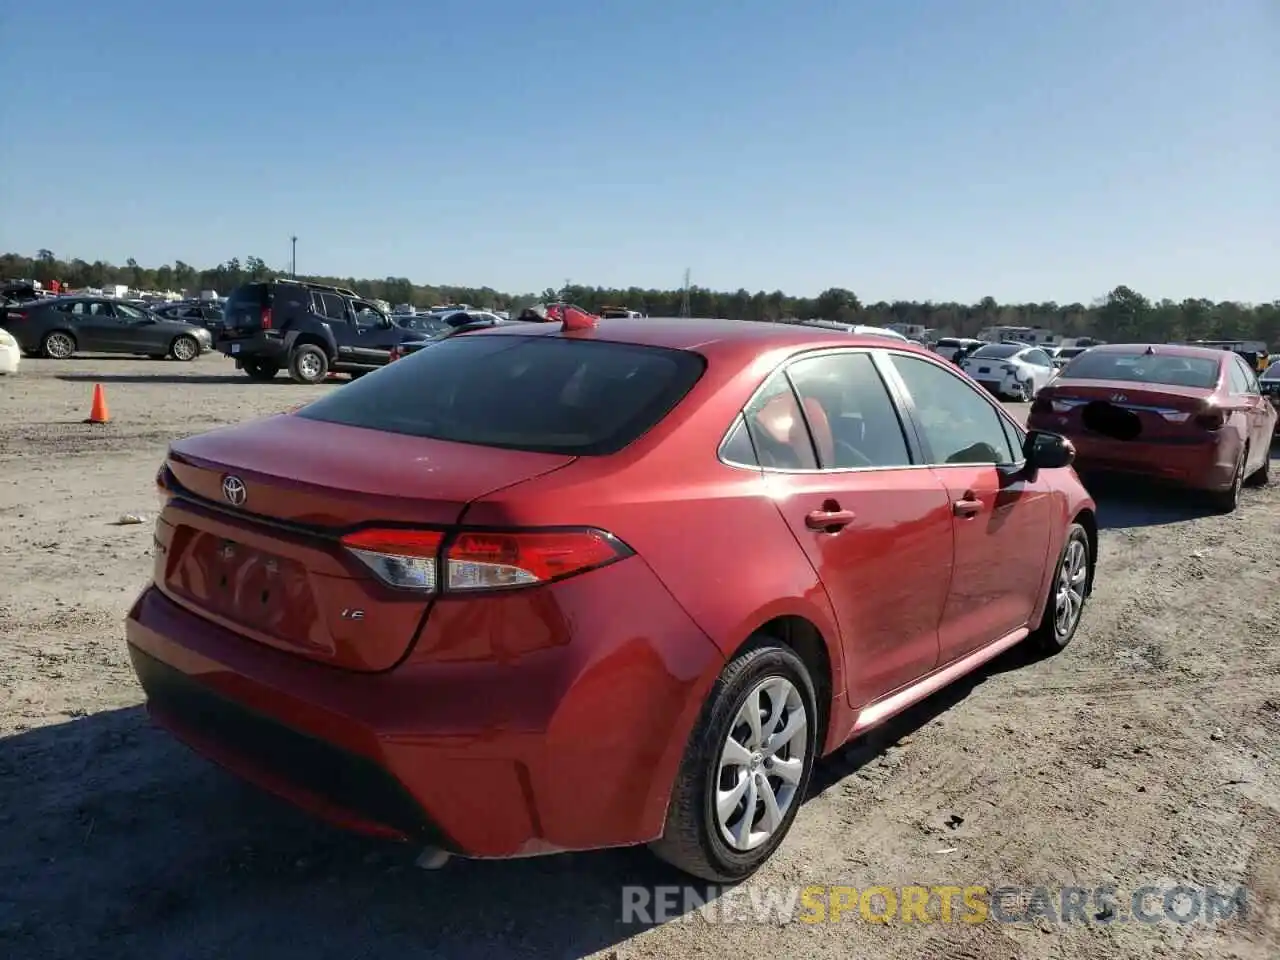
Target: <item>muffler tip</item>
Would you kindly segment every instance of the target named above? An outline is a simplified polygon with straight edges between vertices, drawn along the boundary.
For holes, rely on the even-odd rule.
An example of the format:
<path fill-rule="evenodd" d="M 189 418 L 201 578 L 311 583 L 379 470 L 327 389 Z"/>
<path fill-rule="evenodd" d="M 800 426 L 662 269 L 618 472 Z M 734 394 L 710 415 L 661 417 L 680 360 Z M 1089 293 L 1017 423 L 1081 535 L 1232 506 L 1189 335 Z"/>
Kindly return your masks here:
<path fill-rule="evenodd" d="M 414 862 L 416 867 L 426 870 L 436 870 L 441 868 L 447 863 L 451 856 L 447 851 L 434 847 L 425 847 Z"/>

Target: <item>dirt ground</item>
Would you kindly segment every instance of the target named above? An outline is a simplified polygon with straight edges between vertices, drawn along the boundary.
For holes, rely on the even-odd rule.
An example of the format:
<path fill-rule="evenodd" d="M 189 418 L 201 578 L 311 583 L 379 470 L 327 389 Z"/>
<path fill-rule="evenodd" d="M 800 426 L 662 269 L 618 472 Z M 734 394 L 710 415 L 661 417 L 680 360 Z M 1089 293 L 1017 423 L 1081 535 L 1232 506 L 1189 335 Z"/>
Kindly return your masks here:
<path fill-rule="evenodd" d="M 150 574 L 154 473 L 171 438 L 291 407 L 327 388 L 251 383 L 217 355 L 189 364 L 118 359 L 25 360 L 19 377 L 0 378 L 0 955 L 16 957 L 293 958 L 760 956 L 977 960 L 1280 956 L 1280 485 L 1249 492 L 1234 516 L 1206 516 L 1181 499 L 1135 500 L 1100 494 L 1101 556 L 1097 591 L 1076 641 L 1061 657 L 1032 663 L 1015 652 L 825 763 L 787 845 L 745 888 L 752 897 L 809 885 L 1118 886 L 1121 900 L 1142 885 L 1248 888 L 1248 913 L 1216 922 L 947 924 L 783 921 L 714 923 L 714 911 L 694 911 L 655 925 L 622 920 L 622 886 L 681 883 L 640 849 L 499 863 L 455 861 L 439 872 L 415 870 L 410 851 L 341 834 L 245 787 L 149 726 L 124 650 L 121 619 Z M 83 426 L 94 382 L 106 385 L 113 422 L 108 427 Z M 118 524 L 129 512 L 145 516 L 142 524 Z"/>

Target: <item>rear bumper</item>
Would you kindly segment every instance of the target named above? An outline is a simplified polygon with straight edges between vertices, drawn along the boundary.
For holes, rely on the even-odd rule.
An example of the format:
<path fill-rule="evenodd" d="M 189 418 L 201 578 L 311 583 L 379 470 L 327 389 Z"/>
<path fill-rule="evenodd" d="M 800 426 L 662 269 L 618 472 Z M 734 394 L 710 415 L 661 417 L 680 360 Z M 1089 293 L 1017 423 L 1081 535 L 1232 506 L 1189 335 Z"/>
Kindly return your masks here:
<path fill-rule="evenodd" d="M 263 334 L 246 337 L 228 338 L 224 330 L 216 339 L 216 349 L 227 356 L 240 361 L 246 359 L 283 361 L 287 354 L 287 348 L 283 338 L 269 337 Z"/>
<path fill-rule="evenodd" d="M 584 621 L 601 627 L 594 636 L 503 662 L 414 664 L 414 655 L 394 670 L 376 674 L 349 673 L 255 643 L 197 616 L 150 586 L 139 598 L 125 623 L 129 652 L 154 720 L 188 745 L 233 773 L 339 826 L 372 835 L 435 845 L 469 857 L 506 857 L 642 843 L 660 836 L 674 777 L 701 704 L 723 664 L 723 656 L 684 614 L 638 558 L 585 576 L 585 580 L 632 568 L 614 583 L 637 591 L 631 601 L 604 587 L 619 616 Z M 418 648 L 433 645 L 425 635 Z"/>
<path fill-rule="evenodd" d="M 1076 449 L 1075 466 L 1078 472 L 1139 476 L 1189 489 L 1215 491 L 1227 489 L 1233 481 L 1238 450 L 1221 438 L 1215 441 L 1194 444 L 1162 443 L 1117 440 L 1086 432 L 1072 431 L 1066 434 Z M 1061 418 L 1055 415 L 1034 415 L 1028 419 L 1028 428 L 1058 433 L 1064 433 Z"/>

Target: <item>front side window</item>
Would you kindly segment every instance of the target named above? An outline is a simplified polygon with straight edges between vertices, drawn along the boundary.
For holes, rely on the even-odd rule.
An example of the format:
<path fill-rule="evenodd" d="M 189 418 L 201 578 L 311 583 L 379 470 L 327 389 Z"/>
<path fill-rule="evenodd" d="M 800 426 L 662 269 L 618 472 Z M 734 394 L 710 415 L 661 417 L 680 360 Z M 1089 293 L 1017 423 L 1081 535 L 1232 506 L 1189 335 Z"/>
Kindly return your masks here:
<path fill-rule="evenodd" d="M 115 315 L 122 320 L 127 321 L 137 321 L 145 318 L 145 314 L 136 308 L 122 303 L 118 303 L 114 305 Z"/>
<path fill-rule="evenodd" d="M 1006 465 L 1017 461 L 1001 416 L 983 394 L 938 364 L 905 355 L 893 355 L 892 361 L 910 393 L 919 423 L 929 450 L 929 462 L 934 465 L 985 464 Z"/>
<path fill-rule="evenodd" d="M 823 469 L 835 469 L 906 466 L 911 463 L 910 453 L 896 408 L 870 354 L 866 352 L 843 352 L 797 360 L 788 367 L 788 374 L 800 399 Z"/>

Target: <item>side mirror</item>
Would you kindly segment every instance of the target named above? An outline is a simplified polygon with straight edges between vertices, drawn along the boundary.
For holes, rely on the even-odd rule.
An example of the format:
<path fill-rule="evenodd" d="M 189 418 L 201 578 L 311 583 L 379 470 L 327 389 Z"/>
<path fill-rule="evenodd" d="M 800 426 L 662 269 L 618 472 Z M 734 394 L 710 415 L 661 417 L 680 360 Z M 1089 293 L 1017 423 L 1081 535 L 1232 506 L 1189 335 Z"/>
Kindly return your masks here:
<path fill-rule="evenodd" d="M 1028 433 L 1023 452 L 1027 471 L 1032 474 L 1042 469 L 1056 469 L 1070 466 L 1075 458 L 1075 449 L 1067 438 L 1057 434 L 1044 431 L 1034 430 Z"/>

